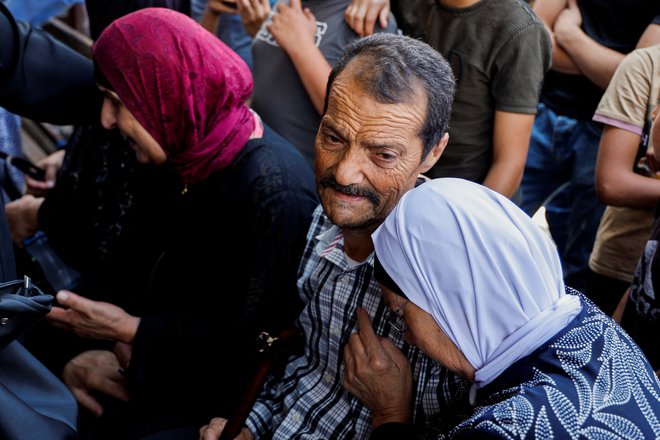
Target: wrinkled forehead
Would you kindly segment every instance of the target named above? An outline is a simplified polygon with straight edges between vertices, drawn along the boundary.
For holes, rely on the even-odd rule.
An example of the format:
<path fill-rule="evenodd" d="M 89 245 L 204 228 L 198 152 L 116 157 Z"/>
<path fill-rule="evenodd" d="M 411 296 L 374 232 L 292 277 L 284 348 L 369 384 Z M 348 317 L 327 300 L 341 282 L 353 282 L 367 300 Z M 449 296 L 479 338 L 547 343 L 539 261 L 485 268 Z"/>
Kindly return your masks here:
<path fill-rule="evenodd" d="M 406 146 L 419 143 L 419 147 L 423 148 L 423 142 L 420 136 L 424 125 L 426 112 L 426 96 L 423 92 L 415 94 L 412 98 L 397 103 L 383 102 L 372 95 L 365 86 L 364 77 L 357 75 L 351 75 L 351 71 L 346 71 L 337 77 L 329 92 L 327 109 L 322 119 L 322 126 L 331 128 L 336 131 L 344 138 L 358 140 L 372 140 L 381 143 L 391 140 L 396 143 Z"/>

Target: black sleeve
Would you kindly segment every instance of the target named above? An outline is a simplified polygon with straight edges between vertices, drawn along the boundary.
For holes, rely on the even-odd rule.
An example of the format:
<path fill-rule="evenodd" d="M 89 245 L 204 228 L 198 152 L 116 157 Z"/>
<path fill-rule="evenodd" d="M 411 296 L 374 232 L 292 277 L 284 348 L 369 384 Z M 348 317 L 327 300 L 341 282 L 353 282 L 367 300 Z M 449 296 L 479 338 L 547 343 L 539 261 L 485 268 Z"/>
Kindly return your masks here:
<path fill-rule="evenodd" d="M 0 3 L 0 36 L 2 43 L 0 50 L 0 105 L 13 113 L 40 121 L 58 124 L 80 124 L 98 118 L 102 96 L 94 85 L 92 61 L 86 58 L 59 42 L 46 32 L 21 21 L 15 21 L 5 6 Z"/>

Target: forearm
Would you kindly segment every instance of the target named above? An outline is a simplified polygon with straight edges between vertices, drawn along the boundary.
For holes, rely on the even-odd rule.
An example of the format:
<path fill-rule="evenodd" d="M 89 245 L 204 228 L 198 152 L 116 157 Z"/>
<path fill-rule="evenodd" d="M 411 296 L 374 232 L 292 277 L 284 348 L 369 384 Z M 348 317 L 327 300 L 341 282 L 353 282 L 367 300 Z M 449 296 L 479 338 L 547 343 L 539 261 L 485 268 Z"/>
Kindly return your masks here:
<path fill-rule="evenodd" d="M 549 34 L 552 46 L 552 70 L 562 73 L 569 74 L 581 75 L 581 72 L 575 63 L 562 47 L 557 44 L 553 28 L 555 20 L 562 10 L 566 8 L 567 4 L 566 0 L 537 0 L 534 5 L 534 11 L 543 23 L 546 30 Z"/>
<path fill-rule="evenodd" d="M 614 126 L 606 125 L 599 145 L 595 176 L 596 191 L 599 198 L 603 203 L 614 206 L 623 206 L 641 209 L 653 209 L 660 198 L 660 180 L 655 179 L 635 173 L 633 169 L 637 157 L 640 135 Z"/>
<path fill-rule="evenodd" d="M 213 11 L 207 7 L 204 12 L 200 20 L 200 25 L 215 35 L 217 33 L 220 15 L 220 13 Z"/>
<path fill-rule="evenodd" d="M 498 161 L 497 163 L 493 163 L 486 177 L 483 182 L 483 185 L 507 197 L 511 198 L 518 188 L 521 182 L 524 168 L 524 161 L 521 163 L 510 163 L 506 161 Z"/>
<path fill-rule="evenodd" d="M 570 56 L 557 42 L 553 31 L 546 26 L 545 25 L 546 30 L 549 34 L 552 46 L 552 62 L 551 69 L 560 73 L 578 75 L 582 75 L 582 73 Z"/>
<path fill-rule="evenodd" d="M 321 114 L 323 110 L 328 77 L 331 71 L 331 67 L 319 49 L 315 46 L 313 42 L 301 44 L 289 51 L 288 54 L 295 67 L 309 97 L 318 113 Z"/>
<path fill-rule="evenodd" d="M 654 209 L 660 199 L 660 180 L 644 176 L 634 173 L 632 170 L 620 173 L 607 179 L 597 179 L 597 193 L 600 200 L 607 205 L 633 208 L 638 209 Z"/>
<path fill-rule="evenodd" d="M 514 113 L 496 110 L 493 125 L 493 161 L 488 173 L 484 180 L 483 185 L 508 197 L 513 196 L 521 182 L 528 150 L 534 118 L 533 114 Z"/>
<path fill-rule="evenodd" d="M 601 88 L 606 89 L 615 71 L 619 64 L 623 59 L 625 55 L 614 50 L 601 45 L 592 39 L 579 28 L 575 27 L 572 32 L 568 32 L 561 35 L 557 35 L 558 43 L 566 52 L 574 62 L 580 72 L 595 84 Z"/>

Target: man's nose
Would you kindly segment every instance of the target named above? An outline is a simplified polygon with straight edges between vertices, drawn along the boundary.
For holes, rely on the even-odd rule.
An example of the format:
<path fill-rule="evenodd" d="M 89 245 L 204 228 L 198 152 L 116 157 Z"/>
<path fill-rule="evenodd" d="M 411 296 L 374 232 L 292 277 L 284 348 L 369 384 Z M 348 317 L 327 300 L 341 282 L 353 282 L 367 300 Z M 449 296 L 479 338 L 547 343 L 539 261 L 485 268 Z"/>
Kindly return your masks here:
<path fill-rule="evenodd" d="M 337 164 L 335 174 L 335 179 L 340 185 L 345 186 L 362 183 L 364 176 L 363 171 L 365 158 L 361 152 L 351 148 L 348 148 Z"/>

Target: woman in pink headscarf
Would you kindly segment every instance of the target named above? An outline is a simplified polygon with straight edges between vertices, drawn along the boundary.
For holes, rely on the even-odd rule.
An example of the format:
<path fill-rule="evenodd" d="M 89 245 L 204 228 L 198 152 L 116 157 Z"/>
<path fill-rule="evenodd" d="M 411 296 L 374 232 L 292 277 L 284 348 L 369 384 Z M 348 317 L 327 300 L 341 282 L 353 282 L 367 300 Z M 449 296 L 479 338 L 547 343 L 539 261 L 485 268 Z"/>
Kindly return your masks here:
<path fill-rule="evenodd" d="M 183 14 L 166 9 L 150 8 L 125 16 L 106 28 L 94 46 L 97 80 L 106 97 L 100 117 L 105 128 L 117 128 L 129 138 L 140 162 L 171 166 L 180 177 L 179 197 L 159 227 L 169 232 L 163 239 L 163 252 L 152 272 L 151 288 L 130 307 L 95 301 L 65 291 L 56 296 L 63 308 L 54 308 L 48 320 L 83 337 L 115 342 L 113 349 L 84 352 L 67 364 L 62 375 L 83 407 L 100 417 L 88 434 L 94 438 L 129 438 L 183 425 L 200 426 L 212 416 L 229 415 L 243 392 L 255 364 L 254 341 L 260 331 L 276 332 L 291 323 L 298 312 L 295 279 L 309 221 L 317 203 L 312 172 L 298 152 L 261 122 L 245 103 L 252 90 L 252 79 L 244 62 L 220 41 Z"/>

